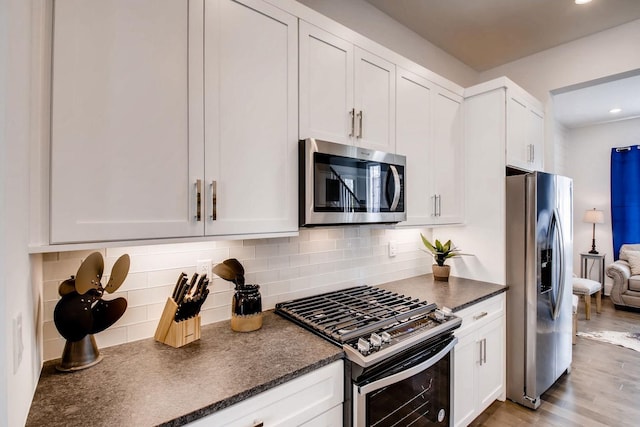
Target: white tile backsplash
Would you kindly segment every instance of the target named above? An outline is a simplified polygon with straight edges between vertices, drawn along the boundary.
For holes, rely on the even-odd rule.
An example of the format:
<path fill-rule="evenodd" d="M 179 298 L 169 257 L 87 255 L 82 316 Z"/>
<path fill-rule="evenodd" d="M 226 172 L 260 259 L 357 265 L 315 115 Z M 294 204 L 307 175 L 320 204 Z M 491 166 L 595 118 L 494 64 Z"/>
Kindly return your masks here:
<path fill-rule="evenodd" d="M 230 257 L 238 258 L 245 268 L 247 283 L 260 283 L 264 310 L 273 309 L 278 302 L 362 284 L 374 285 L 430 272 L 431 261 L 428 255 L 422 251 L 419 233 L 431 233 L 423 229 L 396 229 L 362 226 L 302 229 L 297 237 L 171 244 L 104 249 L 99 251 L 105 256 L 104 284 L 117 258 L 126 252 L 131 258 L 130 273 L 118 292 L 104 298 L 125 297 L 129 304 L 123 318 L 110 328 L 96 335 L 98 347 L 106 347 L 146 338 L 152 337 L 165 304 L 180 273 L 193 274 L 197 260 L 210 259 L 216 264 Z M 64 344 L 53 323 L 53 311 L 58 299 L 57 289 L 60 283 L 76 273 L 81 262 L 92 251 L 73 251 L 45 254 L 43 258 L 44 336 L 44 359 L 48 360 L 60 357 Z M 234 285 L 214 276 L 210 286 L 211 292 L 201 311 L 202 324 L 206 324 L 229 319 Z M 398 243 L 397 257 L 388 257 L 387 244 L 392 240 Z"/>

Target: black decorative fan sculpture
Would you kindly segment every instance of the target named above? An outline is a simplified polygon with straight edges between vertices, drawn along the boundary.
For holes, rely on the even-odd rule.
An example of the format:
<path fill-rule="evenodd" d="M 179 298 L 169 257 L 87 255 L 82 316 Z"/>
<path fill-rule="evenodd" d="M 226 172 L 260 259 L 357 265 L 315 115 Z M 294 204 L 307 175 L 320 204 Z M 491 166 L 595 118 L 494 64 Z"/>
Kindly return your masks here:
<path fill-rule="evenodd" d="M 102 299 L 104 292 L 113 293 L 122 285 L 128 273 L 130 265 L 129 255 L 125 254 L 118 258 L 113 267 L 107 285 L 103 286 L 101 282 L 104 269 L 104 261 L 100 252 L 94 252 L 84 260 L 78 270 L 76 275 L 62 282 L 58 289 L 61 297 L 54 310 L 54 322 L 60 334 L 67 340 L 62 356 L 61 364 L 55 367 L 61 371 L 68 372 L 87 368 L 96 364 L 102 360 L 93 335 L 105 330 L 116 322 L 124 313 L 127 307 L 127 300 L 121 297 L 110 300 Z"/>

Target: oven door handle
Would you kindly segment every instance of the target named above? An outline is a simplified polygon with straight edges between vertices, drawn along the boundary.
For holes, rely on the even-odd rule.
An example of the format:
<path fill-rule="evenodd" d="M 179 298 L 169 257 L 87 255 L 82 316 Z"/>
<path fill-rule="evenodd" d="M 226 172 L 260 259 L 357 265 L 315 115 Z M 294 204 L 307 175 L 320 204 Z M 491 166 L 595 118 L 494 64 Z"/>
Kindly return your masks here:
<path fill-rule="evenodd" d="M 419 364 L 405 370 L 363 386 L 356 386 L 357 390 L 359 394 L 367 394 L 385 387 L 392 384 L 402 381 L 415 375 L 427 369 L 438 362 L 443 358 L 451 351 L 458 341 L 457 337 L 453 337 L 452 341 L 444 348 L 434 356 Z"/>

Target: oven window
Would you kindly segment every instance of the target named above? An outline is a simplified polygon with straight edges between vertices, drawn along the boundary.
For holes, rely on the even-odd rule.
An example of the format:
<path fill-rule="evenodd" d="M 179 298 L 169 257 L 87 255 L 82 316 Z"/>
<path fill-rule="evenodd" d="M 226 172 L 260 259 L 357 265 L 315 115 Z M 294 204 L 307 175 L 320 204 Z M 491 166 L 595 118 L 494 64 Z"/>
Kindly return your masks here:
<path fill-rule="evenodd" d="M 373 427 L 410 426 L 414 427 L 427 426 L 440 426 L 449 425 L 450 411 L 450 353 L 429 368 L 411 377 L 370 393 L 366 397 L 366 425 Z"/>

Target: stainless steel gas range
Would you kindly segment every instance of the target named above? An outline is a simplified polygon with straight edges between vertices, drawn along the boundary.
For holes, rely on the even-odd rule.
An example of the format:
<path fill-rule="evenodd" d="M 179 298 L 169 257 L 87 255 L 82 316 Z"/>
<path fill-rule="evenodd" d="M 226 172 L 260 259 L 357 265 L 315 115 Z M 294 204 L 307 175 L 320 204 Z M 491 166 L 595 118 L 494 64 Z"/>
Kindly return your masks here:
<path fill-rule="evenodd" d="M 461 325 L 461 319 L 437 309 L 436 305 L 371 286 L 359 286 L 276 304 L 276 312 L 343 348 L 348 359 L 345 365 L 345 386 L 344 425 L 360 427 L 421 426 L 440 426 L 453 425 L 453 350 L 457 341 L 452 332 Z"/>

